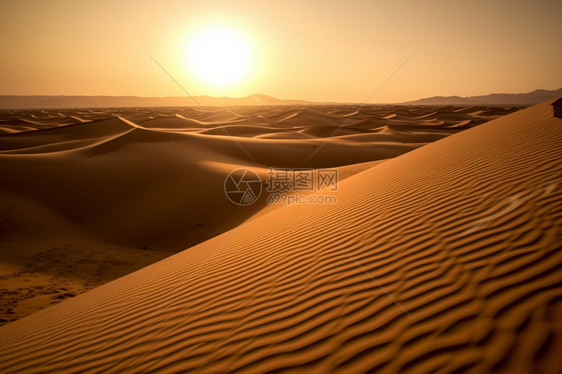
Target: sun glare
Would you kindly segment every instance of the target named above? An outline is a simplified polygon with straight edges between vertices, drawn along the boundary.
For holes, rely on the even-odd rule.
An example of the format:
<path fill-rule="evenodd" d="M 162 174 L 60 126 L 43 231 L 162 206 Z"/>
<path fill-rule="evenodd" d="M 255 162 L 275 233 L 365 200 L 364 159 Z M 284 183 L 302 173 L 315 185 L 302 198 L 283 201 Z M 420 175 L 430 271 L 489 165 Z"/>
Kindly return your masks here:
<path fill-rule="evenodd" d="M 191 73 L 199 79 L 203 84 L 217 88 L 223 88 L 230 87 L 242 81 L 249 73 L 252 63 L 252 55 L 250 47 L 246 40 L 240 34 L 230 29 L 216 26 L 204 29 L 195 34 L 189 42 L 187 50 L 187 60 Z"/>

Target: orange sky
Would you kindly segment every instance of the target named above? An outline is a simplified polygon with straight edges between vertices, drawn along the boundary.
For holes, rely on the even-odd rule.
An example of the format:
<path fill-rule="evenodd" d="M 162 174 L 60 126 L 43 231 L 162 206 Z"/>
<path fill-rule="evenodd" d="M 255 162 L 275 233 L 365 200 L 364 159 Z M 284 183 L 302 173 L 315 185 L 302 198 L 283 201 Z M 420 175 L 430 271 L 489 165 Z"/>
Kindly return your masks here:
<path fill-rule="evenodd" d="M 237 96 L 261 93 L 283 98 L 329 101 L 363 102 L 408 56 L 414 56 L 370 102 L 397 102 L 437 95 L 475 95 L 496 92 L 527 92 L 538 88 L 555 89 L 562 87 L 562 49 L 559 44 L 562 33 L 562 2 L 557 0 L 541 1 L 418 1 L 328 1 L 128 1 L 10 1 L 0 0 L 0 68 L 0 94 L 126 95 L 147 96 L 182 96 L 183 92 L 144 52 L 149 51 L 192 95 Z M 238 84 L 218 89 L 201 83 L 189 70 L 185 57 L 186 46 L 192 35 L 209 25 L 219 25 L 234 30 L 248 42 L 253 52 L 253 67 L 249 76 Z"/>

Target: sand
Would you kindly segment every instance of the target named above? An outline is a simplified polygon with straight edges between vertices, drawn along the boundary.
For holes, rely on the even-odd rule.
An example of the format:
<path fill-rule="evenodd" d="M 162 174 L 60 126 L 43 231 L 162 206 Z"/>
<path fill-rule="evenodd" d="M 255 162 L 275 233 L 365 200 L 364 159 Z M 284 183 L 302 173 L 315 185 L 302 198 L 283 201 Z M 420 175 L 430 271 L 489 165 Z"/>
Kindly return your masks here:
<path fill-rule="evenodd" d="M 459 126 L 472 126 L 511 112 L 518 108 L 467 108 L 460 114 L 457 108 L 447 107 L 436 110 L 430 107 L 367 106 L 359 114 L 354 106 L 284 107 L 271 106 L 197 109 L 191 108 L 137 108 L 34 110 L 3 111 L 0 116 L 0 127 L 11 135 L 0 136 L 0 173 L 7 178 L 0 178 L 0 324 L 12 321 L 112 280 L 234 228 L 253 214 L 270 212 L 277 206 L 267 207 L 265 195 L 251 206 L 241 207 L 232 204 L 225 195 L 222 184 L 233 169 L 248 167 L 258 173 L 265 182 L 269 167 L 339 167 L 341 180 L 378 163 L 459 131 Z M 416 126 L 415 130 L 399 130 L 400 126 Z"/>
<path fill-rule="evenodd" d="M 250 160 L 229 137 L 211 131 L 203 115 L 178 114 L 191 120 L 185 128 L 172 121 L 142 120 L 146 113 L 117 113 L 119 117 L 0 137 L 0 168 L 11 177 L 1 181 L 2 204 L 12 204 L 13 214 L 4 213 L 11 221 L 4 232 L 23 253 L 30 229 L 39 234 L 33 244 L 66 239 L 71 232 L 77 239 L 68 243 L 104 243 L 134 253 L 143 249 L 169 254 L 198 233 L 214 237 L 160 261 L 55 305 L 0 327 L 0 372 L 265 372 L 282 371 L 341 372 L 557 372 L 561 366 L 562 334 L 562 252 L 560 247 L 562 216 L 562 120 L 556 117 L 552 101 L 512 113 L 483 124 L 486 115 L 498 117 L 498 108 L 372 108 L 354 116 L 342 135 L 332 135 L 338 121 L 353 113 L 345 108 L 262 109 L 262 113 L 217 109 L 216 113 L 254 158 Z M 296 205 L 263 211 L 263 201 L 244 210 L 221 198 L 223 179 L 233 167 L 244 165 L 265 174 L 267 165 L 293 167 L 325 140 L 326 144 L 309 163 L 314 167 L 341 167 L 347 176 L 339 185 L 336 205 Z M 107 123 L 110 132 L 86 125 Z"/>

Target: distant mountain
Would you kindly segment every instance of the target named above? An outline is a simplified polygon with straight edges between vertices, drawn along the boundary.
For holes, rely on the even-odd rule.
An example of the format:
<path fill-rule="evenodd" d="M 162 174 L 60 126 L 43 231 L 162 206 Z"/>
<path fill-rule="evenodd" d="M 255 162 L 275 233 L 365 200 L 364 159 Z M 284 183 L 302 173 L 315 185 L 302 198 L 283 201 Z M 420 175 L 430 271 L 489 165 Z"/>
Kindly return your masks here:
<path fill-rule="evenodd" d="M 27 109 L 38 108 L 42 109 L 55 108 L 94 108 L 117 107 L 142 107 L 187 106 L 197 106 L 198 103 L 203 106 L 228 106 L 251 105 L 288 105 L 319 104 L 300 100 L 284 100 L 261 94 L 255 94 L 241 98 L 201 96 L 194 97 L 197 103 L 191 98 L 187 97 L 147 97 L 125 96 L 62 96 L 40 95 L 30 96 L 0 95 L 0 109 Z"/>
<path fill-rule="evenodd" d="M 126 96 L 66 96 L 44 95 L 25 96 L 13 95 L 0 95 L 0 109 L 32 109 L 67 108 L 98 108 L 121 107 L 155 107 L 178 106 L 222 106 L 271 105 L 320 105 L 337 103 L 317 102 L 298 100 L 284 100 L 261 94 L 254 94 L 242 98 L 202 96 L 188 97 L 148 97 Z M 536 90 L 530 93 L 514 94 L 496 94 L 466 97 L 452 96 L 437 96 L 401 103 L 401 105 L 531 105 L 562 97 L 562 88 L 557 90 Z"/>
<path fill-rule="evenodd" d="M 465 97 L 453 96 L 436 96 L 403 103 L 401 104 L 410 105 L 532 105 L 561 97 L 562 97 L 562 88 L 550 91 L 546 90 L 537 90 L 528 93 L 512 94 L 495 94 L 476 96 Z"/>

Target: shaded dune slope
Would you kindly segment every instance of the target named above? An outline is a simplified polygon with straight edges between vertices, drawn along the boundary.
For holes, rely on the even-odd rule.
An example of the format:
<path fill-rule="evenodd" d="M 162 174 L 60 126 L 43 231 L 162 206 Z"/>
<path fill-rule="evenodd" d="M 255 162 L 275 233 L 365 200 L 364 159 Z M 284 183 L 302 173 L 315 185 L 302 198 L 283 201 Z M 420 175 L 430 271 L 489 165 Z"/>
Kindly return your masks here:
<path fill-rule="evenodd" d="M 165 249 L 182 249 L 232 228 L 265 204 L 265 200 L 246 209 L 234 207 L 225 197 L 222 182 L 229 172 L 240 167 L 252 167 L 264 177 L 268 167 L 336 167 L 391 158 L 458 131 L 454 129 L 439 134 L 418 123 L 419 133 L 386 130 L 389 120 L 382 118 L 397 114 L 416 123 L 415 117 L 430 110 L 421 108 L 384 107 L 365 107 L 359 112 L 352 107 L 303 107 L 239 108 L 235 110 L 214 108 L 209 113 L 193 108 L 149 109 L 136 108 L 104 110 L 12 111 L 4 114 L 6 123 L 18 119 L 38 123 L 33 130 L 0 136 L 0 167 L 3 174 L 11 177 L 0 179 L 0 188 L 8 197 L 0 198 L 0 206 L 14 203 L 12 194 L 21 195 L 51 209 L 63 219 L 85 226 L 93 234 L 109 242 L 135 246 Z M 74 122 L 63 126 L 57 124 L 69 118 Z M 486 119 L 468 114 L 467 118 L 482 121 Z M 211 117 L 223 122 L 221 126 L 210 122 Z M 439 111 L 432 108 L 429 114 L 439 117 Z M 54 233 L 67 229 L 48 228 Z M 18 225 L 25 224 L 7 216 Z M 175 199 L 161 199 L 171 195 Z M 221 210 L 220 216 L 213 212 Z"/>
<path fill-rule="evenodd" d="M 562 120 L 555 118 L 552 104 L 546 102 L 436 142 L 359 173 L 341 183 L 336 206 L 304 205 L 282 208 L 249 221 L 228 232 L 157 263 L 60 304 L 0 328 L 0 371 L 5 372 L 103 371 L 108 372 L 175 372 L 193 370 L 204 372 L 268 372 L 305 370 L 331 372 L 458 372 L 462 371 L 559 372 L 562 346 L 562 252 L 560 246 L 562 218 Z"/>

